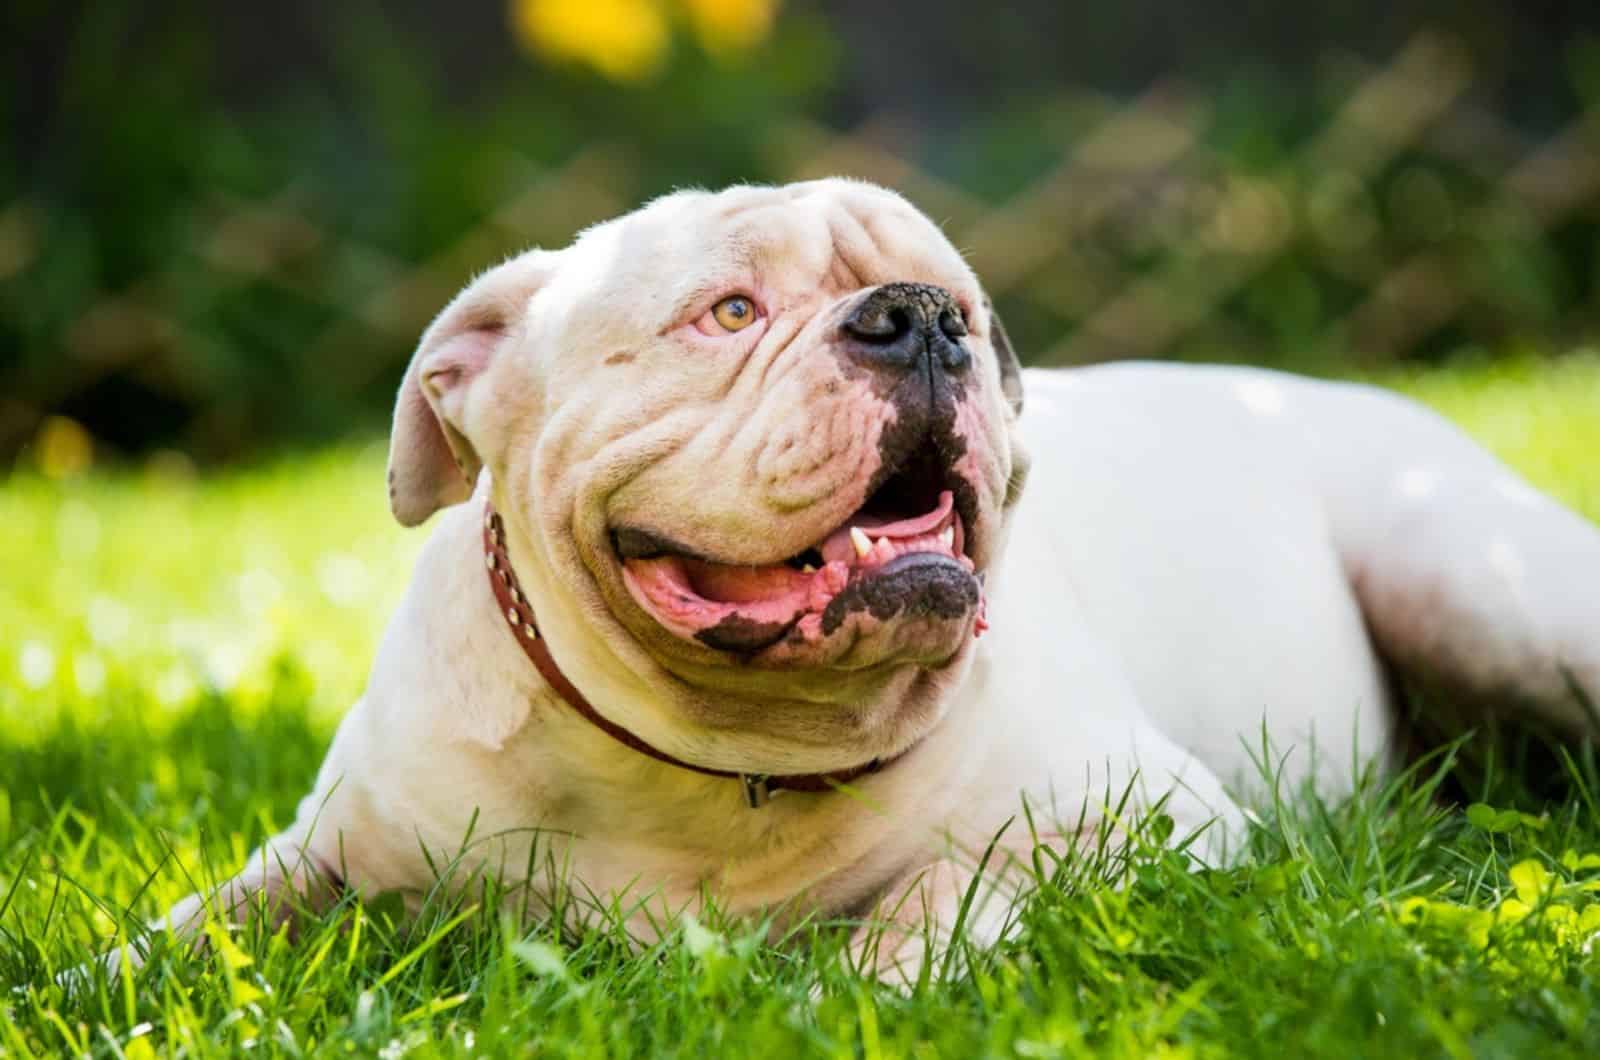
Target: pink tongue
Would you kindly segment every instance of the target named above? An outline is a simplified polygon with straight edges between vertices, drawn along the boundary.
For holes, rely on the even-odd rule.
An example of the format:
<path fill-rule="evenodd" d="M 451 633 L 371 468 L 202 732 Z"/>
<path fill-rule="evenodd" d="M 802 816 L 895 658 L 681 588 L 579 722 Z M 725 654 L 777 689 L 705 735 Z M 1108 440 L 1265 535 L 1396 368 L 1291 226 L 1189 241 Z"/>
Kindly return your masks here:
<path fill-rule="evenodd" d="M 721 567 L 669 556 L 652 559 L 628 559 L 623 566 L 623 578 L 639 600 L 648 603 L 658 620 L 681 635 L 692 636 L 735 615 L 757 624 L 787 623 L 808 606 L 811 578 L 786 568 Z"/>
<path fill-rule="evenodd" d="M 939 496 L 936 508 L 923 515 L 896 521 L 885 521 L 877 517 L 859 516 L 850 524 L 840 528 L 828 536 L 819 548 L 825 561 L 850 561 L 855 555 L 850 536 L 851 526 L 857 526 L 874 539 L 885 537 L 894 539 L 917 537 L 934 531 L 950 517 L 953 509 L 953 492 L 944 490 Z"/>
<path fill-rule="evenodd" d="M 794 592 L 803 592 L 810 582 L 810 576 L 783 565 L 756 567 L 689 562 L 685 566 L 693 571 L 692 583 L 699 594 L 712 600 L 740 604 L 772 600 Z"/>
<path fill-rule="evenodd" d="M 795 570 L 784 564 L 761 566 L 726 565 L 670 556 L 625 560 L 622 575 L 636 597 L 648 605 L 659 621 L 687 637 L 734 617 L 758 624 L 787 624 L 804 614 L 820 613 L 832 597 L 844 589 L 858 559 L 849 532 L 854 525 L 874 539 L 887 538 L 895 540 L 915 539 L 938 531 L 946 524 L 954 525 L 952 492 L 941 492 L 936 508 L 922 516 L 892 521 L 863 516 L 830 535 L 819 547 L 824 561 L 820 569 L 809 572 Z"/>

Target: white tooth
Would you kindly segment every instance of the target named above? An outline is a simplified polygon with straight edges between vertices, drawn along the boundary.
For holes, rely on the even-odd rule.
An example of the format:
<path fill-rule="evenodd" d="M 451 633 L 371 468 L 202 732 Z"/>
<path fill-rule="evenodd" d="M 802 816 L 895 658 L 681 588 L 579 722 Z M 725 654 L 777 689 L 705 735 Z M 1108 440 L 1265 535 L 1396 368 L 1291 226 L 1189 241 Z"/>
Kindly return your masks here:
<path fill-rule="evenodd" d="M 864 559 L 870 553 L 873 546 L 866 533 L 858 527 L 852 527 L 850 531 L 850 539 L 858 557 Z"/>
<path fill-rule="evenodd" d="M 877 539 L 873 543 L 874 549 L 881 551 L 893 551 L 893 546 L 886 537 Z"/>
<path fill-rule="evenodd" d="M 808 574 L 814 574 L 817 569 L 814 565 L 807 563 L 802 565 L 802 572 Z"/>
<path fill-rule="evenodd" d="M 953 525 L 945 528 L 939 535 L 939 540 L 943 547 L 949 550 L 953 550 L 954 540 L 954 528 Z"/>

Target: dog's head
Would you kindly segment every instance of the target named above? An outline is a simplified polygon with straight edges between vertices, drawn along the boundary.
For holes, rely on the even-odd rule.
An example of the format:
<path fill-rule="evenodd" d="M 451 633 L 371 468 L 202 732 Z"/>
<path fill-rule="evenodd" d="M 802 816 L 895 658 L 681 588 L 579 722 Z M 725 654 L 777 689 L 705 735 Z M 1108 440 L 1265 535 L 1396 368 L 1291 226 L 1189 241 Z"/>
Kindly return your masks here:
<path fill-rule="evenodd" d="M 904 748 L 936 722 L 982 620 L 985 575 L 994 567 L 1025 466 L 1013 433 L 1022 395 L 1018 362 L 973 273 L 935 225 L 894 193 L 850 180 L 675 194 L 586 232 L 565 251 L 531 251 L 479 277 L 440 315 L 423 339 L 400 391 L 390 459 L 391 505 L 406 526 L 467 497 L 480 467 L 488 467 L 519 572 L 561 665 L 604 711 L 637 702 L 649 717 L 616 719 L 683 747 L 686 733 L 735 735 L 766 756 L 763 767 L 833 768 Z"/>

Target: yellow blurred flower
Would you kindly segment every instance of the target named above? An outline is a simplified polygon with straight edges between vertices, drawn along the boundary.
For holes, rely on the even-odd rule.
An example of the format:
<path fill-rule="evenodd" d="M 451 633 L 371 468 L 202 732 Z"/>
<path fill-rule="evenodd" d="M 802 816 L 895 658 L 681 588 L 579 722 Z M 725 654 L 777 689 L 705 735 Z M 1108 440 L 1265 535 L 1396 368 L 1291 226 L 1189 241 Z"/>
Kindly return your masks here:
<path fill-rule="evenodd" d="M 513 29 L 524 46 L 551 58 L 586 63 L 613 80 L 637 80 L 657 70 L 669 43 L 666 18 L 660 0 L 513 0 L 511 11 Z"/>
<path fill-rule="evenodd" d="M 770 32 L 780 0 L 538 0 L 511 0 L 510 13 L 512 28 L 522 45 L 535 53 L 554 60 L 583 63 L 616 81 L 638 81 L 658 71 L 671 44 L 670 21 L 675 15 L 685 18 L 703 49 L 720 57 L 745 50 L 763 41 Z"/>
<path fill-rule="evenodd" d="M 778 8 L 778 0 L 681 0 L 702 47 L 715 54 L 725 54 L 747 49 L 763 41 L 770 31 Z"/>

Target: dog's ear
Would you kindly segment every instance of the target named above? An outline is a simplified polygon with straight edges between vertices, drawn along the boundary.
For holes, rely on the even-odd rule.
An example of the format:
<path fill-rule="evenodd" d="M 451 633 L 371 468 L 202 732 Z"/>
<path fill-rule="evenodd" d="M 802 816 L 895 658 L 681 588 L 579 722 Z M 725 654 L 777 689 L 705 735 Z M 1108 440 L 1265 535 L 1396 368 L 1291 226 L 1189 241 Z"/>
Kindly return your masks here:
<path fill-rule="evenodd" d="M 398 522 L 408 527 L 420 524 L 439 509 L 468 499 L 483 463 L 469 439 L 468 427 L 487 371 L 502 348 L 514 337 L 535 293 L 552 275 L 556 254 L 532 250 L 493 269 L 473 281 L 438 316 L 423 335 L 401 384 L 394 414 L 388 466 L 389 506 Z"/>
<path fill-rule="evenodd" d="M 1002 392 L 1015 413 L 1021 415 L 1024 398 L 1021 364 L 1012 346 L 1003 323 L 993 307 L 992 302 L 985 298 L 985 304 L 990 320 L 991 342 L 997 357 L 1001 381 Z"/>

